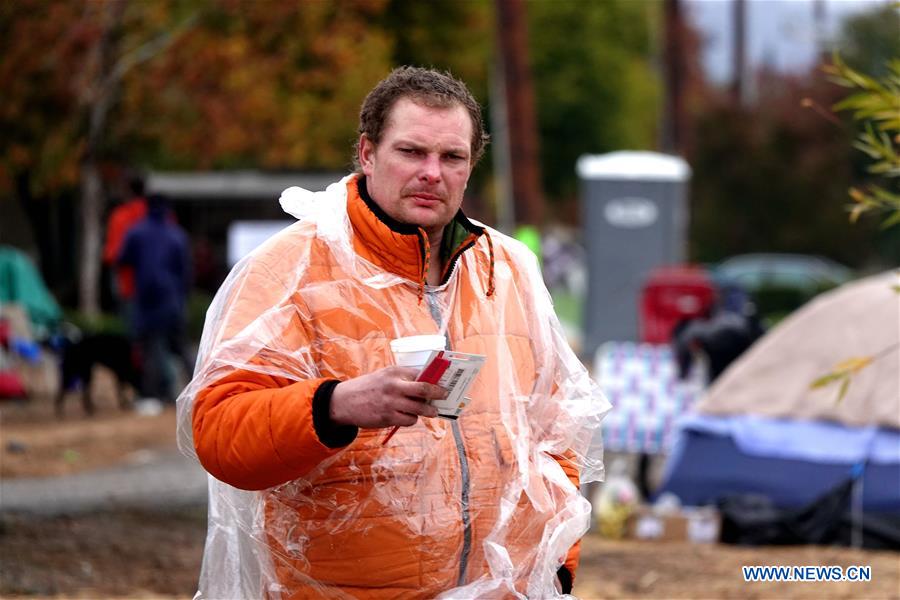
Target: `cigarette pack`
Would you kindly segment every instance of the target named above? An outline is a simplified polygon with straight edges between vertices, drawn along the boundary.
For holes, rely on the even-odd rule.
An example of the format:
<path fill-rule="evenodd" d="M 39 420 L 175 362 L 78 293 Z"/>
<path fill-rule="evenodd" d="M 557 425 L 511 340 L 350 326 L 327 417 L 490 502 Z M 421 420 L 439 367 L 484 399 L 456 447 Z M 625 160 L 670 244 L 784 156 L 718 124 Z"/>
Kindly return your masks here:
<path fill-rule="evenodd" d="M 457 419 L 467 404 L 466 392 L 474 381 L 486 359 L 485 355 L 470 354 L 444 350 L 433 352 L 425 366 L 420 373 L 417 380 L 433 383 L 447 390 L 448 396 L 442 400 L 431 401 L 432 405 L 438 410 L 438 416 L 449 419 Z"/>

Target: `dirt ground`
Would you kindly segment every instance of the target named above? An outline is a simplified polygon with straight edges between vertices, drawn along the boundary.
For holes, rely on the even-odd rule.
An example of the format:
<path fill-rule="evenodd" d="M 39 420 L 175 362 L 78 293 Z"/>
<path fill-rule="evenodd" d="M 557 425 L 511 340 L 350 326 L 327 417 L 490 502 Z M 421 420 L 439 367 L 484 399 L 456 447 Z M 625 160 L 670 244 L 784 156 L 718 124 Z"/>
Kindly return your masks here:
<path fill-rule="evenodd" d="M 584 599 L 677 599 L 719 599 L 730 598 L 753 599 L 864 599 L 875 600 L 900 598 L 900 553 L 811 546 L 787 547 L 745 548 L 718 544 L 695 544 L 683 542 L 612 541 L 590 534 L 583 540 L 582 559 L 575 588 L 575 594 Z M 871 565 L 872 578 L 871 582 L 744 582 L 741 567 L 745 565 L 839 565 L 845 568 L 852 565 Z"/>
<path fill-rule="evenodd" d="M 174 511 L 121 510 L 99 514 L 45 518 L 5 515 L 0 518 L 0 598 L 192 598 L 200 566 L 206 525 L 204 506 Z M 583 541 L 582 560 L 574 591 L 582 599 L 609 598 L 831 598 L 900 599 L 900 554 L 839 548 L 809 547 L 742 548 L 711 544 L 611 541 L 590 533 Z M 67 418 L 58 422 L 47 404 L 0 405 L 0 479 L 58 475 L 115 464 L 144 449 L 174 448 L 175 413 L 171 409 L 150 417 L 119 411 L 111 401 L 102 403 L 98 416 L 85 418 L 72 400 Z M 871 583 L 745 583 L 741 574 L 741 565 L 867 565 L 872 567 Z"/>
<path fill-rule="evenodd" d="M 877 553 L 834 548 L 787 548 L 747 549 L 716 545 L 670 544 L 624 541 L 613 542 L 590 534 L 584 540 L 583 557 L 574 592 L 583 599 L 692 599 L 723 598 L 883 599 L 900 598 L 900 557 L 893 553 Z M 205 530 L 205 509 L 153 513 L 130 511 L 42 520 L 5 517 L 0 524 L 0 597 L 71 598 L 192 598 L 200 568 Z M 873 581 L 865 583 L 744 583 L 740 566 L 757 564 L 798 565 L 871 565 Z"/>
<path fill-rule="evenodd" d="M 0 478 L 59 476 L 113 465 L 126 460 L 140 451 L 175 447 L 175 409 L 171 407 L 154 416 L 140 416 L 115 409 L 102 409 L 93 417 L 88 419 L 76 410 L 59 422 L 51 414 L 40 420 L 21 406 L 5 406 L 0 409 L 0 440 L 3 446 L 0 462 Z"/>
<path fill-rule="evenodd" d="M 191 510 L 168 512 L 121 511 L 109 513 L 45 519 L 5 516 L 0 523 L 0 597 L 67 598 L 97 599 L 106 598 L 191 598 L 195 591 L 201 562 L 206 524 L 206 512 L 204 506 Z"/>

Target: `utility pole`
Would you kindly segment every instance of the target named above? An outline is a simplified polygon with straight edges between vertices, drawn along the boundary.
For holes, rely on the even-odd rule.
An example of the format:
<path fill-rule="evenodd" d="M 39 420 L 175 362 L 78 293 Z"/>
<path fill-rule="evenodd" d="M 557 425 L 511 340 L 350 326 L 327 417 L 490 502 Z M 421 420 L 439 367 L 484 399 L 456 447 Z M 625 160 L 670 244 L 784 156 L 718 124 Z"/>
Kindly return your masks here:
<path fill-rule="evenodd" d="M 517 223 L 539 226 L 543 218 L 543 199 L 538 150 L 537 125 L 533 86 L 528 55 L 524 0 L 495 0 L 498 47 L 505 91 L 510 165 L 512 183 L 511 188 L 515 206 L 515 215 Z"/>
<path fill-rule="evenodd" d="M 512 178 L 510 152 L 509 126 L 503 64 L 498 50 L 496 54 L 490 76 L 490 111 L 492 127 L 490 147 L 493 161 L 496 227 L 502 232 L 512 235 L 515 230 L 515 211 L 512 187 Z"/>
<path fill-rule="evenodd" d="M 813 5 L 813 15 L 814 37 L 820 59 L 820 63 L 826 63 L 829 59 L 829 39 L 827 29 L 827 18 L 825 0 L 814 0 Z"/>
<path fill-rule="evenodd" d="M 746 43 L 745 39 L 746 25 L 746 7 L 745 0 L 733 0 L 732 4 L 733 14 L 732 24 L 733 28 L 732 61 L 732 76 L 731 93 L 732 99 L 736 106 L 743 105 L 745 98 L 746 56 Z"/>
<path fill-rule="evenodd" d="M 664 0 L 664 34 L 665 38 L 663 64 L 665 94 L 661 146 L 662 150 L 669 153 L 684 154 L 685 111 L 684 107 L 683 92 L 685 81 L 683 29 L 680 0 Z"/>
<path fill-rule="evenodd" d="M 824 0 L 813 0 L 813 19 L 817 34 L 824 35 L 826 24 L 826 8 Z"/>

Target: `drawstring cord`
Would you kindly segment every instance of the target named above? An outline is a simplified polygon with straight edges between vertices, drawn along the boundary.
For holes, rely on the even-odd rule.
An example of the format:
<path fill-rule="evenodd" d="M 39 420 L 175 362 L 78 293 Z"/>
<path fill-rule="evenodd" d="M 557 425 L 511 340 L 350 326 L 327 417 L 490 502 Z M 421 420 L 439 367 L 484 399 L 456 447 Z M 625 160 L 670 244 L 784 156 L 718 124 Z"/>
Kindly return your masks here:
<path fill-rule="evenodd" d="M 425 286 L 427 279 L 428 270 L 430 262 L 430 245 L 426 231 L 422 227 L 418 227 L 418 231 L 421 237 L 424 247 L 424 261 L 421 274 L 421 278 L 419 283 L 418 302 L 420 306 L 424 297 Z"/>
<path fill-rule="evenodd" d="M 422 227 L 418 227 L 418 231 L 421 237 L 424 248 L 424 257 L 419 284 L 418 297 L 418 303 L 421 304 L 424 295 L 430 261 L 430 245 L 427 233 Z M 488 244 L 489 256 L 489 264 L 488 287 L 486 294 L 487 297 L 492 297 L 495 292 L 495 257 L 492 239 L 486 228 L 483 232 Z"/>
<path fill-rule="evenodd" d="M 488 289 L 486 294 L 487 298 L 493 296 L 495 289 L 494 271 L 495 263 L 494 249 L 491 237 L 486 228 L 484 230 L 484 234 L 488 244 L 489 254 L 489 272 Z"/>

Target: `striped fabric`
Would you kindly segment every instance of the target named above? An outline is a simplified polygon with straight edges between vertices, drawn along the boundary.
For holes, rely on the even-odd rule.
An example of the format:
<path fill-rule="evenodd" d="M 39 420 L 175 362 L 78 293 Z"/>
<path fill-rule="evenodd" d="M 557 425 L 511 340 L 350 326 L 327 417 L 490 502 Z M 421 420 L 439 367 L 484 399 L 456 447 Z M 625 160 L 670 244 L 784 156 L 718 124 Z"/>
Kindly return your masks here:
<path fill-rule="evenodd" d="M 677 368 L 671 348 L 667 345 L 640 344 L 629 342 L 609 342 L 599 347 L 595 358 L 594 375 L 613 407 L 602 422 L 604 449 L 615 452 L 637 452 L 653 454 L 669 452 L 674 439 L 675 421 L 690 408 L 703 392 L 705 377 L 702 367 L 693 369 L 686 381 L 677 380 Z"/>

